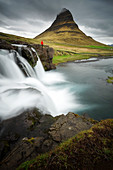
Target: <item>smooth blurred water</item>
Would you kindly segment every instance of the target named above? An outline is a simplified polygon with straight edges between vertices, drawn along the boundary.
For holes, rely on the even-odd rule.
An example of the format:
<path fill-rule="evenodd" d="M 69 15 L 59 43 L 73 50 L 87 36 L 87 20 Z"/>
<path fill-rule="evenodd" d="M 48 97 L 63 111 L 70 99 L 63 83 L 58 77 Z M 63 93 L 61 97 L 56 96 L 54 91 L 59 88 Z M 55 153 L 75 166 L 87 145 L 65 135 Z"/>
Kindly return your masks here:
<path fill-rule="evenodd" d="M 76 100 L 75 102 L 80 106 L 69 111 L 73 111 L 76 113 L 81 115 L 85 113 L 86 113 L 92 118 L 99 120 L 109 118 L 113 118 L 113 84 L 107 84 L 106 80 L 108 76 L 113 76 L 113 58 L 108 58 L 110 59 L 102 59 L 98 61 L 93 62 L 79 63 L 70 63 L 62 64 L 58 66 L 56 72 L 58 72 L 63 73 L 66 78 L 70 83 L 71 84 L 68 84 L 70 91 L 73 92 Z"/>
<path fill-rule="evenodd" d="M 38 60 L 36 65 L 33 69 L 28 62 L 20 55 L 16 51 L 12 51 L 10 54 L 7 50 L 0 50 L 0 119 L 4 120 L 18 115 L 30 108 L 34 108 L 35 107 L 39 109 L 44 113 L 49 114 L 56 116 L 62 114 L 66 114 L 73 109 L 74 109 L 81 106 L 75 101 L 75 97 L 71 91 L 70 90 L 71 86 L 70 82 L 66 80 L 64 75 L 60 73 L 49 71 L 51 72 L 45 72 L 41 62 L 38 56 Z M 22 68 L 19 67 L 17 61 L 19 60 Z M 22 71 L 23 67 L 24 73 Z M 25 76 L 25 72 L 27 76 L 28 77 Z"/>

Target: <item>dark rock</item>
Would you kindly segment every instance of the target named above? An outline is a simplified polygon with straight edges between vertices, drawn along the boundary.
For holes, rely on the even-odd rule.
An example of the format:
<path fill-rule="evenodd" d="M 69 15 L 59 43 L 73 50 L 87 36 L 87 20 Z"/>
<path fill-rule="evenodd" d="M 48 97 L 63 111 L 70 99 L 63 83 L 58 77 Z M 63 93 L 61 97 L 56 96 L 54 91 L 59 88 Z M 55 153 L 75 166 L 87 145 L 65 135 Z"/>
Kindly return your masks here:
<path fill-rule="evenodd" d="M 10 118 L 12 119 L 5 120 L 0 123 L 0 146 L 1 144 L 0 151 L 0 160 L 1 160 L 8 154 L 9 154 L 17 143 L 18 142 L 22 143 L 21 142 L 24 137 L 30 138 L 34 137 L 42 137 L 47 138 L 48 134 L 47 133 L 51 125 L 52 124 L 56 121 L 55 120 L 51 115 L 43 115 L 36 109 L 31 109 L 33 110 L 29 110 L 16 117 Z"/>
<path fill-rule="evenodd" d="M 49 47 L 50 46 L 46 46 L 42 47 L 41 45 L 37 45 L 33 44 L 33 46 L 37 52 L 37 53 L 39 56 L 43 65 L 45 70 L 47 71 L 52 69 L 56 69 L 55 65 L 52 63 L 52 61 L 54 53 L 54 49 Z"/>
<path fill-rule="evenodd" d="M 29 44 L 23 41 L 11 40 L 5 41 L 7 40 L 0 39 L 0 49 L 4 49 L 9 50 L 9 52 L 13 50 L 15 50 L 16 51 L 26 59 L 33 68 L 36 64 L 38 59 L 36 53 L 31 49 L 33 48 L 35 49 L 41 60 L 45 70 L 47 71 L 53 69 L 55 69 L 56 68 L 54 64 L 52 62 L 53 57 L 54 53 L 54 52 L 53 48 L 51 48 L 48 46 L 43 46 L 43 49 L 41 45 L 37 44 Z M 11 45 L 13 44 L 26 45 L 26 47 L 21 47 L 21 51 L 17 46 Z M 19 61 L 17 58 L 17 64 L 21 67 L 22 67 L 20 63 L 19 65 Z"/>
<path fill-rule="evenodd" d="M 9 50 L 9 51 L 14 49 L 12 45 L 6 41 L 2 39 L 0 39 L 0 49 L 2 49 Z"/>
<path fill-rule="evenodd" d="M 92 124 L 92 123 L 87 121 L 87 119 L 83 119 L 82 117 L 78 116 L 77 117 L 74 113 L 70 112 L 65 116 L 63 114 L 51 127 L 49 133 L 54 141 L 59 142 L 61 142 L 77 134 L 81 131 L 86 130 L 90 128 L 91 128 Z"/>

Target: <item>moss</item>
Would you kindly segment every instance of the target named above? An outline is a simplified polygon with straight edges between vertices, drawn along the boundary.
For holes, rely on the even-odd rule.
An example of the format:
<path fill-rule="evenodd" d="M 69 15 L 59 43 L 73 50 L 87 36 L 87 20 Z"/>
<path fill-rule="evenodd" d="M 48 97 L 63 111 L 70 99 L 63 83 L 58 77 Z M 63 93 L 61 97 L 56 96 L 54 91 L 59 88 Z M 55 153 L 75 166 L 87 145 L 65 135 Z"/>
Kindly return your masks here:
<path fill-rule="evenodd" d="M 34 137 L 32 137 L 28 139 L 27 142 L 31 143 L 32 145 L 34 142 Z"/>
<path fill-rule="evenodd" d="M 92 123 L 93 124 L 99 123 L 98 122 L 98 121 L 91 118 L 89 118 L 88 121 Z"/>
<path fill-rule="evenodd" d="M 113 77 L 109 77 L 108 75 L 107 83 L 112 83 L 113 85 Z"/>
<path fill-rule="evenodd" d="M 74 113 L 75 117 L 81 117 L 79 115 Z"/>

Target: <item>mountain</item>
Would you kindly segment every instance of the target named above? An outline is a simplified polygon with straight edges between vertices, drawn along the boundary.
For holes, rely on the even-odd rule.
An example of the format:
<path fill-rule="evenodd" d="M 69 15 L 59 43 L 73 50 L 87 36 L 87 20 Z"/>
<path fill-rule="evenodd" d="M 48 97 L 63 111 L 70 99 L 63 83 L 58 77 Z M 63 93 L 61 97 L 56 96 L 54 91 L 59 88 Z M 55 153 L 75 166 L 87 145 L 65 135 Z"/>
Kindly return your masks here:
<path fill-rule="evenodd" d="M 55 20 L 50 27 L 39 35 L 35 37 L 35 39 L 42 40 L 47 41 L 45 42 L 61 43 L 75 45 L 102 45 L 102 44 L 96 41 L 89 36 L 85 35 L 79 28 L 77 24 L 76 24 L 70 11 L 65 8 L 62 9 L 62 10 L 57 16 Z"/>

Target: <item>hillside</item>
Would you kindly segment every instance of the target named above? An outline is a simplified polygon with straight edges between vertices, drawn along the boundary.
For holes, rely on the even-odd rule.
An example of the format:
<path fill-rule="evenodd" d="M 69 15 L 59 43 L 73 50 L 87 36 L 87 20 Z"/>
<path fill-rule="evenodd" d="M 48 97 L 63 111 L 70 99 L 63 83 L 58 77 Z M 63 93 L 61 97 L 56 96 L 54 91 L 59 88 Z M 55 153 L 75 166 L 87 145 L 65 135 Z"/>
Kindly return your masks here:
<path fill-rule="evenodd" d="M 90 37 L 85 35 L 79 28 L 77 24 L 76 24 L 70 11 L 64 8 L 57 16 L 55 20 L 49 28 L 39 35 L 35 37 L 35 39 L 47 41 L 46 42 L 60 43 L 64 43 L 70 45 L 98 45 L 96 46 L 104 45 L 96 41 Z"/>
<path fill-rule="evenodd" d="M 102 44 L 97 42 L 92 39 L 93 41 L 94 42 L 99 44 L 93 45 L 74 45 L 68 44 L 64 42 L 63 43 L 49 42 L 43 39 L 45 48 L 48 45 L 53 48 L 55 52 L 54 55 L 53 59 L 53 63 L 57 65 L 57 64 L 62 63 L 69 61 L 72 61 L 82 59 L 87 59 L 91 57 L 103 57 L 113 56 L 113 47 Z M 10 43 L 14 43 L 14 42 L 18 43 L 22 43 L 35 44 L 40 44 L 41 40 L 42 40 L 41 38 L 37 39 L 27 38 L 14 35 L 4 33 L 0 32 L 0 40 L 3 41 L 5 40 L 6 42 L 10 44 Z M 76 30 L 78 26 L 75 24 Z M 84 32 L 83 35 L 84 36 L 85 36 Z"/>

